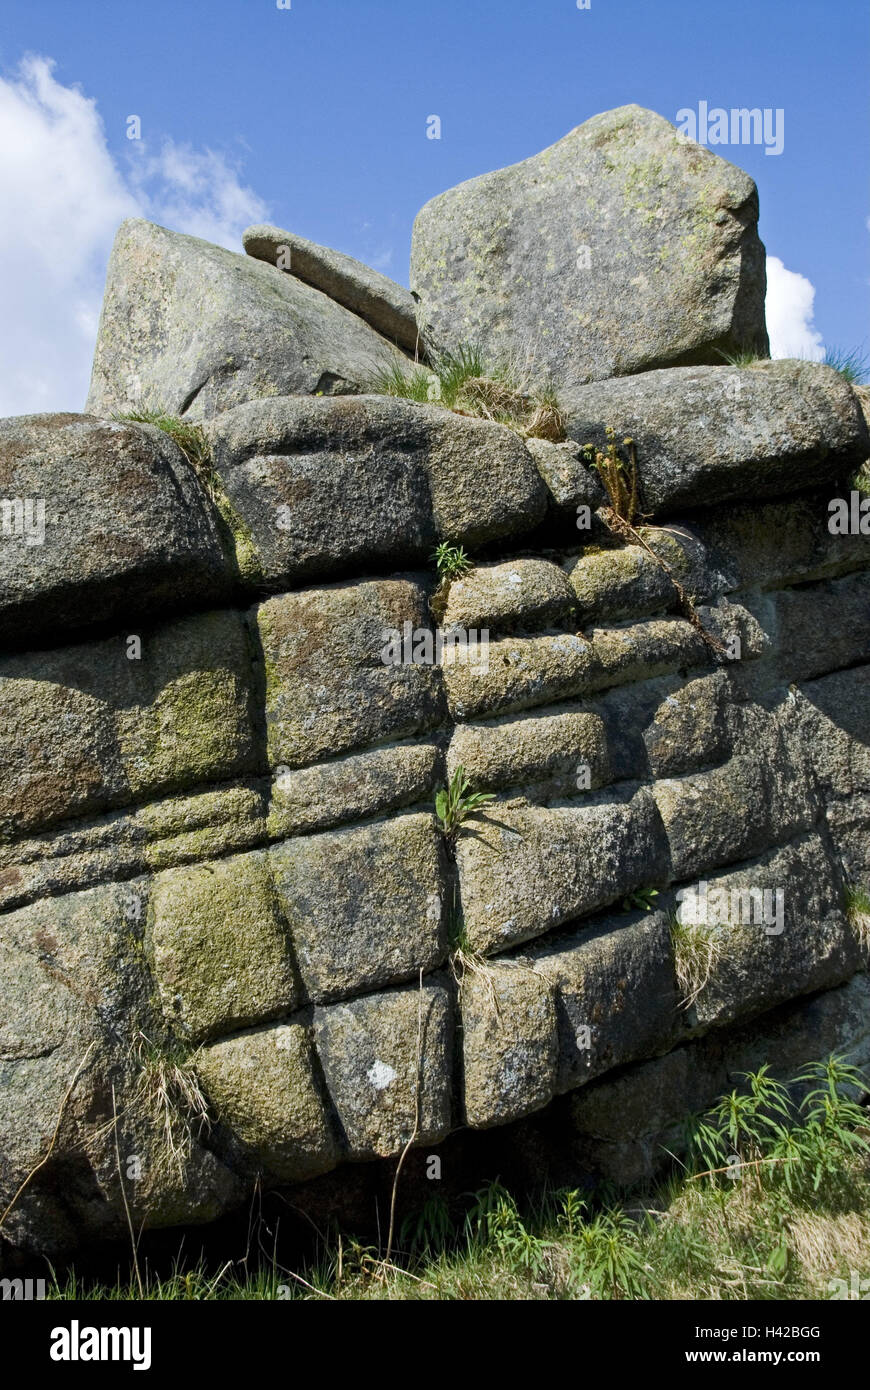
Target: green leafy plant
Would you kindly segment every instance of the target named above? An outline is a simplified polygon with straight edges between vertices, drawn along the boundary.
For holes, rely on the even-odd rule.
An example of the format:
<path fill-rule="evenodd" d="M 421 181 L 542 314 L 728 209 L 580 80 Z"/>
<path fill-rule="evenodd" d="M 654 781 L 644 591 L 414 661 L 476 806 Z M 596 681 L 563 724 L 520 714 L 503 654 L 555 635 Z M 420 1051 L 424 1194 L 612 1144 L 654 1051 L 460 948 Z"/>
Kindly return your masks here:
<path fill-rule="evenodd" d="M 764 1064 L 756 1073 L 741 1073 L 747 1083 L 747 1089 L 735 1088 L 694 1124 L 691 1136 L 692 1151 L 711 1176 L 719 1176 L 719 1170 L 729 1171 L 731 1158 L 736 1155 L 740 1165 L 757 1164 L 774 1146 L 788 1129 L 786 1124 L 793 1111 L 787 1088 L 769 1074 L 769 1064 Z"/>
<path fill-rule="evenodd" d="M 435 564 L 439 578 L 439 583 L 429 599 L 429 606 L 434 619 L 440 623 L 445 616 L 450 588 L 454 581 L 470 571 L 473 567 L 473 562 L 462 546 L 456 546 L 447 541 L 442 541 L 436 548 L 431 557 Z"/>
<path fill-rule="evenodd" d="M 767 1063 L 755 1072 L 741 1073 L 746 1086 L 731 1092 L 693 1126 L 691 1149 L 707 1170 L 698 1176 L 720 1180 L 724 1176 L 749 1176 L 760 1186 L 783 1189 L 791 1197 L 812 1198 L 824 1184 L 832 1194 L 841 1183 L 851 1160 L 870 1153 L 866 1113 L 856 1099 L 868 1088 L 865 1076 L 842 1057 L 832 1053 L 827 1059 L 810 1064 L 787 1085 L 771 1077 Z M 793 1097 L 803 1091 L 800 1102 Z"/>
<path fill-rule="evenodd" d="M 625 1213 L 617 1208 L 600 1212 L 580 1227 L 572 1242 L 574 1283 L 580 1285 L 588 1297 L 613 1299 L 618 1298 L 639 1299 L 648 1297 L 646 1286 L 648 1281 L 647 1268 L 637 1241 L 637 1227 Z"/>
<path fill-rule="evenodd" d="M 466 1228 L 470 1245 L 492 1246 L 505 1262 L 535 1275 L 542 1269 L 546 1252 L 543 1243 L 526 1228 L 519 1213 L 515 1199 L 497 1179 L 474 1194 L 474 1202 L 466 1217 Z"/>
<path fill-rule="evenodd" d="M 839 1183 L 849 1159 L 870 1154 L 867 1113 L 856 1098 L 867 1093 L 867 1078 L 841 1055 L 831 1054 L 826 1060 L 809 1064 L 795 1079 L 796 1086 L 810 1086 L 799 1106 L 799 1122 L 790 1136 L 792 1143 L 786 1148 L 785 1136 L 774 1149 L 773 1156 L 792 1159 L 792 1153 L 796 1154 L 798 1167 L 789 1171 L 787 1163 L 782 1176 L 790 1191 L 808 1190 L 816 1194 L 825 1180 L 832 1187 Z"/>
<path fill-rule="evenodd" d="M 440 543 L 432 554 L 432 558 L 435 563 L 439 577 L 443 581 L 450 582 L 466 573 L 473 568 L 473 563 L 462 546 L 455 546 L 446 541 Z"/>
<path fill-rule="evenodd" d="M 652 911 L 656 905 L 654 901 L 659 895 L 659 890 L 655 888 L 641 888 L 623 898 L 622 907 L 625 911 L 633 909 L 648 911 Z"/>
<path fill-rule="evenodd" d="M 493 793 L 473 792 L 469 790 L 471 785 L 463 767 L 459 764 L 447 785 L 437 791 L 435 801 L 435 811 L 439 826 L 449 847 L 454 848 L 460 826 L 472 816 L 478 813 L 482 807 L 495 799 Z"/>

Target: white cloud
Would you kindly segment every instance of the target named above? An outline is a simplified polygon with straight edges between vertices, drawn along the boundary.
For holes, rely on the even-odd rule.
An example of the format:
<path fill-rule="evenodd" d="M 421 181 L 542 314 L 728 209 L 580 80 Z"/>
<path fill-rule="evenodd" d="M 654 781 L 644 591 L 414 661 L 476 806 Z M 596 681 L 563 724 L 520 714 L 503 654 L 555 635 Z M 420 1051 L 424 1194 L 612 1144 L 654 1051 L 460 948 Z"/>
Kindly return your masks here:
<path fill-rule="evenodd" d="M 158 154 L 152 156 L 145 142 L 131 142 L 130 183 L 152 220 L 238 251 L 242 250 L 240 233 L 248 224 L 264 220 L 268 211 L 267 205 L 248 187 L 239 183 L 237 173 L 222 154 L 209 150 L 199 151 L 188 145 L 177 145 L 170 139 L 165 139 Z"/>
<path fill-rule="evenodd" d="M 5 330 L 0 341 L 0 416 L 49 410 L 81 410 L 87 391 L 108 255 L 118 223 L 126 216 L 140 216 L 239 250 L 243 226 L 266 217 L 267 207 L 253 191 L 239 182 L 237 172 L 223 154 L 166 141 L 153 153 L 146 141 L 131 142 L 125 169 L 111 156 L 95 101 L 75 87 L 65 87 L 54 78 L 52 60 L 29 55 L 11 77 L 0 79 L 0 318 Z"/>
<path fill-rule="evenodd" d="M 787 269 L 778 257 L 767 256 L 766 264 L 767 270 L 766 316 L 772 358 L 804 357 L 820 361 L 824 355 L 823 337 L 813 325 L 815 288 L 805 276 Z"/>

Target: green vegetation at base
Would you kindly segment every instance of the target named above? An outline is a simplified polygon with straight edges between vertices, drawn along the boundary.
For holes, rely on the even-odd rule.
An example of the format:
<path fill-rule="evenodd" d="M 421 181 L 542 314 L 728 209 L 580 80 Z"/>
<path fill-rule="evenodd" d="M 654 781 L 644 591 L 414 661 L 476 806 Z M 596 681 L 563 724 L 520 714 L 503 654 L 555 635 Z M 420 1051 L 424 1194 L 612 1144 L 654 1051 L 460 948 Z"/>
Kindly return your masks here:
<path fill-rule="evenodd" d="M 559 441 L 565 439 L 563 419 L 555 389 L 547 383 L 542 383 L 532 367 L 526 361 L 491 362 L 479 346 L 463 343 L 454 351 L 433 355 L 431 369 L 410 362 L 406 365 L 392 361 L 374 375 L 369 385 L 371 392 L 445 407 L 457 413 L 487 419 L 506 426 L 524 436 Z"/>
<path fill-rule="evenodd" d="M 870 356 L 860 348 L 846 349 L 834 346 L 826 348 L 822 359 L 810 358 L 802 358 L 797 360 L 820 361 L 822 365 L 829 366 L 839 374 L 847 384 L 854 386 L 866 383 L 870 377 Z M 735 368 L 748 368 L 772 360 L 750 349 L 732 352 L 718 352 L 725 364 Z"/>
<path fill-rule="evenodd" d="M 114 414 L 112 418 L 120 422 L 146 424 L 157 428 L 172 438 L 186 457 L 209 494 L 213 494 L 214 478 L 209 446 L 202 426 L 171 414 L 161 407 L 141 407 L 135 411 Z"/>
<path fill-rule="evenodd" d="M 522 1205 L 499 1180 L 486 1185 L 455 1209 L 436 1193 L 402 1223 L 393 1262 L 386 1263 L 378 1250 L 333 1232 L 310 1261 L 292 1272 L 273 1257 L 256 1266 L 244 1261 L 212 1270 L 199 1263 L 187 1268 L 179 1260 L 166 1278 L 142 1268 L 144 1297 L 158 1300 L 309 1299 L 395 1300 L 804 1299 L 847 1297 L 855 1279 L 870 1278 L 870 1172 L 868 1115 L 856 1098 L 866 1090 L 864 1079 L 839 1056 L 806 1068 L 787 1088 L 763 1068 L 742 1078 L 745 1084 L 689 1123 L 687 1159 L 656 1189 L 627 1193 L 605 1188 L 593 1194 L 576 1190 L 549 1191 Z M 136 1299 L 137 1284 L 125 1274 L 113 1285 L 87 1283 L 70 1273 L 49 1283 L 50 1299 Z"/>
<path fill-rule="evenodd" d="M 823 363 L 837 371 L 847 383 L 854 386 L 865 384 L 870 378 L 870 357 L 862 350 L 857 348 L 849 350 L 836 347 L 830 347 L 825 350 Z"/>

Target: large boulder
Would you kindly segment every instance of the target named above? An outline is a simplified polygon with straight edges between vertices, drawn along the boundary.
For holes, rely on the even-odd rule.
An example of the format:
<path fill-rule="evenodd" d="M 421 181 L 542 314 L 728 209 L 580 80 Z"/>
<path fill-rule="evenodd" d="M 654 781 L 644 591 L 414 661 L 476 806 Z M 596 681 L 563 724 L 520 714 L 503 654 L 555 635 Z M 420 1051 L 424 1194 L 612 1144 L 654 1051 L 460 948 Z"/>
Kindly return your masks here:
<path fill-rule="evenodd" d="M 757 234 L 758 196 L 750 176 L 697 144 L 683 140 L 664 118 L 634 104 L 595 116 L 543 152 L 520 163 L 465 182 L 430 201 L 415 219 L 410 284 L 419 301 L 418 319 L 427 345 L 452 349 L 471 339 L 498 356 L 534 360 L 535 367 L 563 390 L 589 381 L 672 364 L 717 363 L 722 351 L 747 346 L 766 354 L 764 249 Z"/>
<path fill-rule="evenodd" d="M 410 292 L 392 280 L 351 257 L 274 226 L 257 224 L 246 229 L 241 239 L 248 255 L 276 266 L 319 290 L 364 319 L 379 332 L 409 351 L 415 352 L 419 343 L 415 301 Z"/>
<path fill-rule="evenodd" d="M 282 274 L 262 262 L 134 218 L 121 224 L 111 254 L 87 408 L 95 414 L 130 411 L 143 405 L 159 407 L 169 413 L 201 420 L 245 401 L 266 395 L 356 393 L 391 360 L 405 361 L 403 355 L 358 316 L 294 276 Z"/>
<path fill-rule="evenodd" d="M 66 643 L 70 632 L 103 622 L 132 623 L 143 614 L 229 596 L 230 571 L 213 510 L 180 448 L 156 428 L 71 414 L 41 414 L 0 420 L 0 488 L 3 498 L 3 540 L 0 546 L 0 638 L 4 645 L 28 645 L 52 632 Z"/>
<path fill-rule="evenodd" d="M 512 431 L 494 422 L 461 416 L 443 408 L 375 395 L 326 399 L 283 397 L 251 402 L 223 414 L 207 427 L 215 468 L 256 569 L 255 587 L 287 588 L 305 578 L 356 573 L 370 565 L 403 564 L 428 560 L 437 539 L 474 546 L 531 528 L 545 516 L 546 488 L 523 441 Z"/>
<path fill-rule="evenodd" d="M 679 514 L 683 510 L 741 500 L 780 496 L 845 477 L 870 454 L 870 437 L 854 392 L 831 367 L 798 360 L 779 360 L 741 368 L 703 366 L 655 371 L 626 379 L 593 383 L 564 395 L 565 426 L 576 441 L 604 447 L 607 426 L 635 440 L 644 511 L 659 516 Z M 584 478 L 584 464 L 574 461 L 579 486 Z"/>

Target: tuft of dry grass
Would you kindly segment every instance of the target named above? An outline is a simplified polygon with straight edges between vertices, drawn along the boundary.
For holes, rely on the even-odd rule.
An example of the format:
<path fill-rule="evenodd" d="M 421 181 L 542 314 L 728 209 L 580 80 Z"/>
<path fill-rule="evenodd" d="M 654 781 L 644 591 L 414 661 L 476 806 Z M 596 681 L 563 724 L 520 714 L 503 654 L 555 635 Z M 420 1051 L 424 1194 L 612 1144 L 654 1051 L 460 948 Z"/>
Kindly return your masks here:
<path fill-rule="evenodd" d="M 705 924 L 685 923 L 674 913 L 670 919 L 671 936 L 677 980 L 683 996 L 682 1007 L 688 1009 L 694 1004 L 708 983 L 712 972 L 722 952 L 722 936 L 718 927 Z"/>
<path fill-rule="evenodd" d="M 194 1058 L 189 1054 L 159 1047 L 140 1030 L 134 1043 L 136 1059 L 140 1069 L 134 1088 L 130 1107 L 151 1115 L 162 1131 L 166 1152 L 183 1173 L 195 1138 L 211 1128 L 208 1104 L 195 1069 Z"/>
<path fill-rule="evenodd" d="M 870 894 L 862 885 L 848 885 L 846 893 L 846 913 L 847 919 L 862 952 L 866 958 L 870 959 Z"/>

